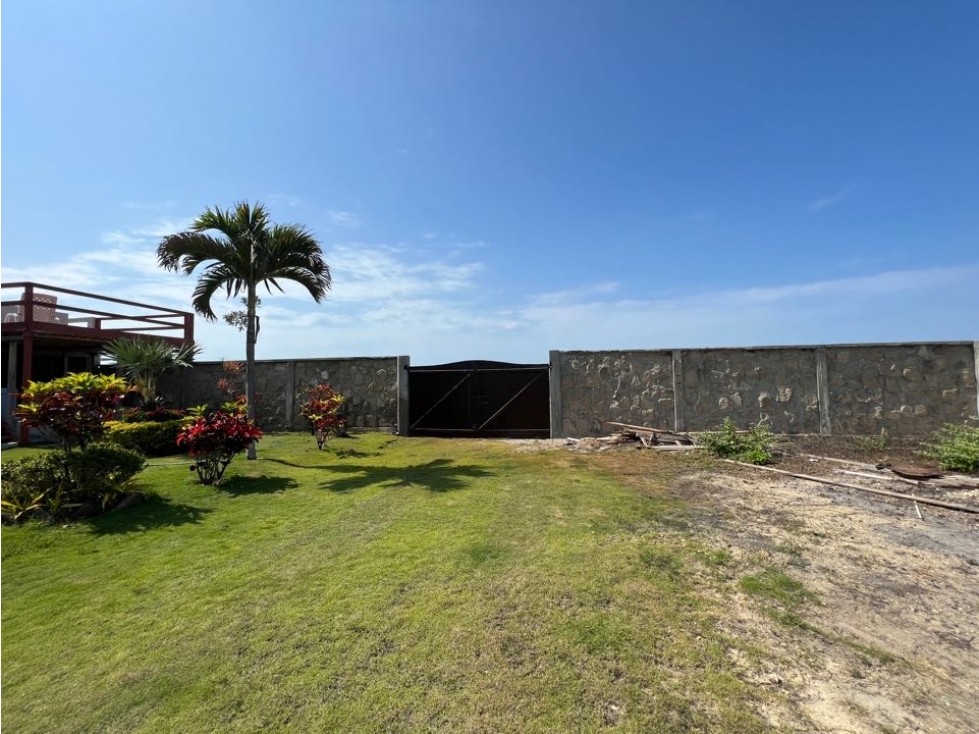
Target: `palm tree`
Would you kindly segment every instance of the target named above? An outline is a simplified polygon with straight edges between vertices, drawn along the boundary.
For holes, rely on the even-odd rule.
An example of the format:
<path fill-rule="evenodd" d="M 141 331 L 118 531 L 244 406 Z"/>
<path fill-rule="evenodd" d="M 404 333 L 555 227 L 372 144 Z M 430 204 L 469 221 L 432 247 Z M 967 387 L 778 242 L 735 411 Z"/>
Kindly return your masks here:
<path fill-rule="evenodd" d="M 255 419 L 255 359 L 257 287 L 262 283 L 271 294 L 272 285 L 282 292 L 280 280 L 290 280 L 303 285 L 318 304 L 331 288 L 331 274 L 319 244 L 304 226 L 272 224 L 269 214 L 262 204 L 251 206 L 246 202 L 239 202 L 232 209 L 208 208 L 194 220 L 189 230 L 164 237 L 159 244 L 157 255 L 159 264 L 166 269 L 191 274 L 199 266 L 204 266 L 195 287 L 192 303 L 194 310 L 210 322 L 217 319 L 210 302 L 214 294 L 223 289 L 229 297 L 244 294 L 246 310 L 246 393 L 248 419 Z M 248 451 L 248 459 L 257 458 L 253 442 Z"/>
<path fill-rule="evenodd" d="M 192 342 L 176 347 L 161 339 L 151 339 L 132 337 L 126 337 L 110 341 L 103 350 L 116 361 L 116 371 L 129 380 L 146 404 L 152 403 L 156 397 L 156 383 L 159 376 L 178 367 L 192 366 L 193 359 L 200 353 L 201 348 Z"/>

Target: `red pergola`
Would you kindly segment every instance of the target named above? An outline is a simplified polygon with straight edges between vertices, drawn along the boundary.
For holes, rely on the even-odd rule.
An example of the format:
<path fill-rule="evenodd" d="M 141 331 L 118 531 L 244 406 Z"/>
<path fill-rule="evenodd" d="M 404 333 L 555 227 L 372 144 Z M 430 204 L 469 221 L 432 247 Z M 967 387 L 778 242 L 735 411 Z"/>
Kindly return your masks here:
<path fill-rule="evenodd" d="M 194 337 L 194 318 L 193 313 L 33 282 L 0 283 L 2 293 L 2 328 L 4 385 L 13 396 L 28 380 L 49 379 L 69 372 L 95 368 L 97 356 L 108 342 L 121 337 L 151 338 L 162 339 L 176 346 L 192 342 Z M 21 443 L 26 442 L 26 431 L 21 429 Z"/>

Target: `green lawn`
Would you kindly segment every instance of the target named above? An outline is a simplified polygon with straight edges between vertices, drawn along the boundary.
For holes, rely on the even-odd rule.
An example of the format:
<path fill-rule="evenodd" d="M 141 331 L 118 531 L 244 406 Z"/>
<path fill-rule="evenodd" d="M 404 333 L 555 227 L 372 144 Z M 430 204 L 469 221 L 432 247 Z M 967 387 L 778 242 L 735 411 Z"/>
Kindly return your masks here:
<path fill-rule="evenodd" d="M 140 506 L 67 528 L 32 526 L 2 530 L 2 717 L 8 732 L 205 732 L 210 731 L 573 732 L 752 732 L 769 730 L 752 712 L 765 694 L 738 680 L 724 651 L 732 642 L 715 629 L 718 613 L 699 590 L 698 581 L 724 571 L 725 554 L 699 545 L 682 531 L 684 509 L 650 484 L 647 492 L 627 487 L 594 458 L 561 452 L 519 453 L 506 445 L 481 441 L 404 439 L 374 433 L 336 441 L 320 453 L 309 435 L 271 435 L 260 443 L 260 461 L 237 459 L 219 488 L 201 487 L 179 458 L 156 460 L 137 479 L 154 497 Z M 677 459 L 643 455 L 650 472 Z"/>

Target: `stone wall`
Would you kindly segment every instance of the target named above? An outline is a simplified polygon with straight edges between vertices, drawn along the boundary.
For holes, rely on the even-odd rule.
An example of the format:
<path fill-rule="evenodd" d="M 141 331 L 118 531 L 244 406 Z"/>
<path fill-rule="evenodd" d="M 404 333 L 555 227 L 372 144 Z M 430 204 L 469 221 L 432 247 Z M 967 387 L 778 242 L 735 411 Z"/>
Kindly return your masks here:
<path fill-rule="evenodd" d="M 976 392 L 976 358 L 973 344 L 906 345 L 871 345 L 855 347 L 828 347 L 826 351 L 829 391 L 830 417 L 833 433 L 856 434 L 879 433 L 882 427 L 894 435 L 915 432 L 930 432 L 945 422 L 959 422 L 977 413 Z"/>
<path fill-rule="evenodd" d="M 344 410 L 350 426 L 368 428 L 396 428 L 398 417 L 398 373 L 396 357 L 367 358 L 282 360 L 256 361 L 256 387 L 259 424 L 266 430 L 304 430 L 307 426 L 299 411 L 302 391 L 321 382 L 329 383 L 346 398 Z M 197 362 L 193 367 L 165 376 L 160 382 L 159 391 L 170 404 L 186 407 L 206 403 L 215 408 L 226 399 L 216 383 L 226 376 L 223 362 Z M 244 370 L 234 379 L 238 392 L 244 393 Z"/>
<path fill-rule="evenodd" d="M 552 433 L 556 436 L 586 436 L 607 434 L 606 420 L 667 429 L 698 431 L 713 429 L 728 416 L 742 428 L 767 420 L 776 432 L 875 435 L 884 427 L 892 435 L 927 435 L 944 422 L 960 422 L 978 413 L 977 392 L 978 346 L 971 342 L 944 343 L 662 350 L 552 352 Z"/>
<path fill-rule="evenodd" d="M 778 433 L 817 433 L 819 429 L 819 407 L 817 393 L 815 350 L 796 348 L 776 349 L 723 349 L 682 351 L 683 390 L 680 395 L 684 430 L 697 431 L 710 430 L 729 416 L 738 426 L 749 426 L 764 420 Z"/>
<path fill-rule="evenodd" d="M 674 421 L 674 396 L 671 353 L 659 351 L 629 351 L 625 352 L 559 352 L 559 375 L 561 410 L 559 423 L 562 436 L 577 436 L 600 435 L 607 432 L 603 424 L 606 420 L 642 425 L 672 426 Z M 555 421 L 552 416 L 552 434 Z"/>
<path fill-rule="evenodd" d="M 944 422 L 959 422 L 978 413 L 977 395 L 978 346 L 972 342 L 662 350 L 585 351 L 551 352 L 551 423 L 553 436 L 588 436 L 608 433 L 607 421 L 686 431 L 711 430 L 728 416 L 743 428 L 767 419 L 776 432 L 875 435 L 884 427 L 892 435 L 927 435 Z M 256 363 L 259 422 L 266 430 L 303 429 L 307 426 L 297 411 L 303 389 L 327 381 L 347 397 L 345 410 L 353 427 L 407 429 L 407 390 L 406 357 L 260 361 Z M 222 362 L 204 362 L 161 379 L 160 392 L 170 403 L 185 407 L 205 403 L 216 406 L 225 400 L 216 384 L 224 375 Z M 243 393 L 243 372 L 238 378 Z"/>

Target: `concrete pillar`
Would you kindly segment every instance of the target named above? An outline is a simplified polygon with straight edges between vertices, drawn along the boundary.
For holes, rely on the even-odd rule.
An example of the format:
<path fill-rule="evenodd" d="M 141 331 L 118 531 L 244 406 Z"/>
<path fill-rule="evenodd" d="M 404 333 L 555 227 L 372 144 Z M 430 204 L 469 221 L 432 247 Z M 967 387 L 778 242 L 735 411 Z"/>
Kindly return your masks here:
<path fill-rule="evenodd" d="M 295 383 L 296 365 L 295 361 L 287 361 L 286 366 L 286 374 L 285 379 L 286 383 L 285 390 L 284 421 L 285 423 L 284 430 L 292 430 L 293 428 L 295 393 Z"/>
<path fill-rule="evenodd" d="M 684 410 L 684 389 L 682 355 L 682 350 L 672 350 L 672 376 L 674 411 L 674 430 L 679 431 L 686 431 L 686 424 Z"/>
<path fill-rule="evenodd" d="M 8 365 L 7 382 L 6 387 L 11 395 L 17 393 L 19 389 L 17 381 L 18 364 L 17 357 L 17 352 L 18 342 L 11 340 L 8 344 Z"/>
<path fill-rule="evenodd" d="M 410 356 L 397 356 L 396 361 L 397 409 L 397 434 L 401 436 L 407 436 L 409 428 L 409 376 Z"/>
<path fill-rule="evenodd" d="M 826 351 L 825 347 L 820 347 L 815 350 L 816 362 L 816 369 L 817 395 L 819 414 L 819 424 L 820 434 L 828 435 L 832 433 L 827 362 Z"/>
<path fill-rule="evenodd" d="M 973 344 L 973 348 L 975 369 L 976 383 L 975 387 L 976 391 L 976 415 L 979 419 L 979 341 L 975 341 Z"/>
<path fill-rule="evenodd" d="M 561 385 L 561 351 L 551 350 L 549 354 L 549 374 L 550 434 L 551 438 L 564 438 L 563 431 Z"/>

